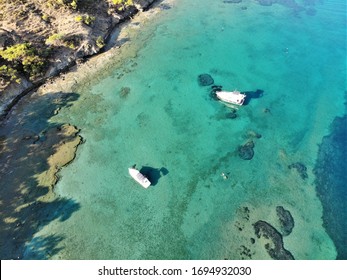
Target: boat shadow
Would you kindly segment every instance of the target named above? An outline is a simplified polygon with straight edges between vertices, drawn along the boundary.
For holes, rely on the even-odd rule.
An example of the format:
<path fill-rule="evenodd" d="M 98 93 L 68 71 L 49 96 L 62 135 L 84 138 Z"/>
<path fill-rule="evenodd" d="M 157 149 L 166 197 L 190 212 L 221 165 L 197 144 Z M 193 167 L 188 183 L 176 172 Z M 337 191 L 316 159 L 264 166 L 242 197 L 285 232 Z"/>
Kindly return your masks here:
<path fill-rule="evenodd" d="M 250 103 L 251 99 L 257 99 L 262 97 L 264 92 L 264 90 L 258 89 L 254 91 L 247 91 L 243 92 L 246 96 L 245 100 L 243 104 L 244 105 L 248 105 Z"/>
<path fill-rule="evenodd" d="M 163 167 L 159 168 L 155 168 L 148 166 L 144 166 L 140 169 L 140 173 L 141 173 L 147 177 L 151 183 L 152 186 L 156 186 L 159 181 L 160 178 L 167 175 L 170 172 L 165 168 Z"/>

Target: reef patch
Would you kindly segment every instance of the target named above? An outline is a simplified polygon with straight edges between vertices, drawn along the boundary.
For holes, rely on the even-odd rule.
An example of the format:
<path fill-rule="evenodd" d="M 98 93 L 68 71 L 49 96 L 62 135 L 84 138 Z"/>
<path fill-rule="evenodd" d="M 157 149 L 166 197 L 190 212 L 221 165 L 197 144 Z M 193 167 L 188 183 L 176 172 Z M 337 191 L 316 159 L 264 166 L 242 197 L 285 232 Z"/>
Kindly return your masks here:
<path fill-rule="evenodd" d="M 330 129 L 330 134 L 323 138 L 319 148 L 317 159 L 313 172 L 316 178 L 315 183 L 318 196 L 322 202 L 323 210 L 323 224 L 327 232 L 332 239 L 336 247 L 337 253 L 337 259 L 347 260 L 347 213 L 346 209 L 347 193 L 347 160 L 346 162 L 347 154 L 347 129 L 347 114 L 342 117 L 336 117 L 332 123 Z"/>
<path fill-rule="evenodd" d="M 298 162 L 288 165 L 288 168 L 291 169 L 293 168 L 297 170 L 297 171 L 301 177 L 303 179 L 307 179 L 308 177 L 307 171 L 307 167 L 302 163 L 301 162 Z"/>
<path fill-rule="evenodd" d="M 210 76 L 212 75 L 206 74 L 200 74 L 198 77 L 198 82 L 200 86 L 208 86 L 213 84 L 214 83 L 214 79 Z"/>
<path fill-rule="evenodd" d="M 254 230 L 255 228 L 255 233 L 259 240 L 260 238 L 264 239 L 269 241 L 265 244 L 265 248 L 270 256 L 274 259 L 277 260 L 294 260 L 294 256 L 292 255 L 290 251 L 286 250 L 284 247 L 282 235 L 271 225 L 264 221 L 260 220 L 253 224 Z"/>
<path fill-rule="evenodd" d="M 44 144 L 49 146 L 51 142 L 56 142 L 56 138 L 61 139 L 60 141 L 52 146 L 54 152 L 49 157 L 47 161 L 48 163 L 48 169 L 37 176 L 37 180 L 40 186 L 54 187 L 58 180 L 59 179 L 57 175 L 61 168 L 67 165 L 72 162 L 75 157 L 78 146 L 83 142 L 82 138 L 79 134 L 79 129 L 72 125 L 68 124 L 63 125 L 58 127 L 50 128 L 45 134 L 46 141 L 48 141 Z"/>
<path fill-rule="evenodd" d="M 281 231 L 284 237 L 290 234 L 291 233 L 294 226 L 294 220 L 289 210 L 284 209 L 282 206 L 277 206 L 276 209 L 277 216 L 278 216 L 281 227 Z"/>
<path fill-rule="evenodd" d="M 251 140 L 246 143 L 238 148 L 238 154 L 241 159 L 246 160 L 251 160 L 253 158 L 254 154 L 254 149 L 253 151 L 254 146 L 254 142 Z"/>

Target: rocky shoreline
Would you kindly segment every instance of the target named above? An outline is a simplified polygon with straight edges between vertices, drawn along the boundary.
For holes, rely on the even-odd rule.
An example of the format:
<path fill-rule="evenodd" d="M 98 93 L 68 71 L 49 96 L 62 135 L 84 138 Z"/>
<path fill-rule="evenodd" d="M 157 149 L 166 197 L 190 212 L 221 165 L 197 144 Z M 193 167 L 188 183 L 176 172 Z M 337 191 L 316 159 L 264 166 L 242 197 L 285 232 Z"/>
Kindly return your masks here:
<path fill-rule="evenodd" d="M 0 71 L 0 119 L 4 118 L 14 105 L 24 96 L 63 73 L 70 71 L 75 66 L 84 62 L 92 57 L 110 49 L 116 42 L 112 40 L 113 35 L 121 25 L 129 20 L 139 13 L 159 5 L 164 0 L 138 0 L 130 1 L 131 5 L 121 9 L 111 1 L 106 0 L 92 7 L 83 7 L 75 10 L 64 7 L 47 8 L 40 0 L 30 0 L 28 4 L 18 7 L 23 10 L 26 14 L 14 23 L 10 16 L 0 14 L 0 50 L 19 43 L 26 42 L 33 46 L 38 45 L 44 45 L 43 50 L 49 50 L 50 54 L 46 58 L 44 72 L 30 78 L 27 73 L 15 70 L 18 80 L 11 79 L 4 71 Z M 0 56 L 0 64 L 8 68 L 12 65 Z M 93 22 L 88 24 L 80 22 L 80 18 L 84 19 L 89 16 Z M 10 1 L 4 4 L 6 9 L 10 10 L 14 4 Z M 62 15 L 67 19 L 61 20 Z M 29 20 L 34 22 L 28 24 Z"/>

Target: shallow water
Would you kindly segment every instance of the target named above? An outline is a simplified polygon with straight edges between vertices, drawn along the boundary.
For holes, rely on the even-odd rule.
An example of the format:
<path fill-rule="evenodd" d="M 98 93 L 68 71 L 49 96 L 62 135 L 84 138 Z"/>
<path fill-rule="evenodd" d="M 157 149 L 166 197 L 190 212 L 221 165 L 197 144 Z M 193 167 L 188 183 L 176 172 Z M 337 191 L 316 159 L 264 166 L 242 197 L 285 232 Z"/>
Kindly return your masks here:
<path fill-rule="evenodd" d="M 253 224 L 259 220 L 266 221 L 281 232 L 275 206 L 281 206 L 290 211 L 295 223 L 292 233 L 283 237 L 284 246 L 297 259 L 334 259 L 337 255 L 334 243 L 323 226 L 323 207 L 316 193 L 314 167 L 317 159 L 318 145 L 329 132 L 329 126 L 335 117 L 344 115 L 345 65 L 345 7 L 342 1 L 302 1 L 293 6 L 286 3 L 265 6 L 253 1 L 246 1 L 236 4 L 205 0 L 197 1 L 180 0 L 140 28 L 128 26 L 129 41 L 122 46 L 121 64 L 116 65 L 90 86 L 82 85 L 77 91 L 81 97 L 70 107 L 64 108 L 52 120 L 72 123 L 80 128 L 86 141 L 79 149 L 75 161 L 61 172 L 62 177 L 55 189 L 58 196 L 70 198 L 79 203 L 81 208 L 64 221 L 56 220 L 41 228 L 35 236 L 43 238 L 52 234 L 62 239 L 53 252 L 43 252 L 33 238 L 27 247 L 25 258 L 79 259 L 270 259 L 263 240 L 256 237 Z M 247 106 L 238 107 L 235 120 L 228 117 L 232 109 L 211 98 L 209 86 L 199 86 L 197 76 L 209 72 L 217 85 L 222 85 L 225 90 L 239 89 L 248 93 Z M 127 168 L 136 163 L 149 177 L 154 185 L 145 191 L 128 176 Z M 242 160 L 237 149 L 251 139 L 255 143 L 253 160 Z M 301 162 L 307 167 L 307 178 L 302 178 L 296 169 L 288 169 L 289 164 Z M 131 89 L 128 94 L 120 94 L 123 87 Z M 261 138 L 255 137 L 255 133 L 261 134 Z"/>

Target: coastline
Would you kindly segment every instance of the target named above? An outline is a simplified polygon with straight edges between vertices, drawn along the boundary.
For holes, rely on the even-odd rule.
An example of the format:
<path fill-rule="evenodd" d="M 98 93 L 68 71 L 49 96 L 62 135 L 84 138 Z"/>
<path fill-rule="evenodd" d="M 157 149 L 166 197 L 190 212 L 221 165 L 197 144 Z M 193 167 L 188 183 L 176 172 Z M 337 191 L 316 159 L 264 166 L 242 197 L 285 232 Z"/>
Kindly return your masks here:
<path fill-rule="evenodd" d="M 131 11 L 117 22 L 112 22 L 103 35 L 105 38 L 105 45 L 102 47 L 97 49 L 93 49 L 92 52 L 86 50 L 82 55 L 77 55 L 79 49 L 74 56 L 63 54 L 55 58 L 56 63 L 49 66 L 49 68 L 44 76 L 34 81 L 28 80 L 22 77 L 19 84 L 12 82 L 9 86 L 4 89 L 0 98 L 0 122 L 4 119 L 12 108 L 25 96 L 37 90 L 42 86 L 56 80 L 61 75 L 72 71 L 76 71 L 76 67 L 87 62 L 93 58 L 109 51 L 115 47 L 119 47 L 118 40 L 114 34 L 120 33 L 120 30 L 129 24 L 137 16 L 156 9 L 164 0 L 147 0 L 139 5 L 136 12 Z M 6 28 L 0 28 L 4 31 L 9 32 Z"/>
<path fill-rule="evenodd" d="M 76 86 L 85 85 L 86 87 L 93 84 L 93 79 L 102 79 L 104 75 L 99 71 L 111 68 L 116 64 L 123 63 L 118 58 L 120 54 L 124 50 L 123 45 L 130 41 L 129 37 L 139 32 L 143 24 L 150 20 L 161 11 L 160 5 L 164 2 L 170 5 L 175 1 L 173 0 L 155 0 L 152 4 L 150 9 L 144 12 L 140 12 L 127 21 L 120 23 L 109 35 L 111 43 L 105 47 L 108 49 L 104 52 L 101 52 L 90 57 L 84 62 L 78 63 L 70 68 L 67 72 L 62 71 L 59 75 L 49 79 L 42 85 L 38 87 L 34 95 L 44 95 L 51 92 L 74 92 Z M 130 42 L 126 51 L 129 56 L 135 55 L 136 51 L 132 51 L 132 47 Z M 138 24 L 132 25 L 134 21 Z M 104 73 L 105 78 L 108 73 Z"/>
<path fill-rule="evenodd" d="M 22 259 L 26 242 L 30 241 L 39 228 L 58 218 L 65 219 L 70 214 L 58 212 L 67 204 L 72 205 L 73 212 L 79 208 L 79 204 L 71 200 L 57 196 L 54 192 L 54 187 L 59 179 L 59 172 L 61 168 L 71 163 L 76 156 L 78 147 L 83 143 L 83 139 L 78 128 L 72 124 L 51 122 L 50 118 L 58 114 L 63 107 L 70 105 L 80 97 L 75 91 L 77 85 L 90 85 L 97 73 L 100 78 L 100 71 L 120 62 L 117 58 L 122 50 L 122 42 L 127 42 L 129 31 L 135 33 L 139 32 L 144 24 L 160 12 L 162 2 L 168 3 L 173 1 L 158 0 L 152 3 L 149 10 L 137 13 L 134 17 L 118 25 L 110 36 L 116 37 L 113 47 L 104 52 L 89 57 L 85 62 L 79 63 L 38 85 L 19 96 L 7 111 L 0 124 L 0 159 L 1 165 L 0 174 L 2 187 L 0 192 L 2 199 L 0 213 L 3 218 L 1 224 L 2 229 L 0 239 L 2 259 Z M 137 25 L 131 25 L 134 21 Z M 54 241 L 50 240 L 51 245 Z"/>

